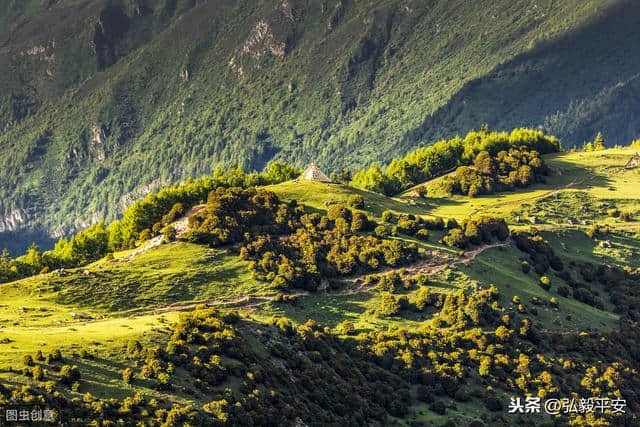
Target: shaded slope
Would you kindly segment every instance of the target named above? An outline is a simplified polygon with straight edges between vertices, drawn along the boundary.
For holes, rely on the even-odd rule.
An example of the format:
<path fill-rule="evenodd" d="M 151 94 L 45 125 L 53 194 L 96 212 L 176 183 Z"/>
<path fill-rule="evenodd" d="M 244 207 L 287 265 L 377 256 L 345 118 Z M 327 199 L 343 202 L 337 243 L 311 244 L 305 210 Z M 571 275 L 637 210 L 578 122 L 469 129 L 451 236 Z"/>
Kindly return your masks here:
<path fill-rule="evenodd" d="M 404 143 L 412 141 L 430 141 L 437 138 L 451 136 L 477 128 L 479 123 L 487 123 L 498 129 L 520 126 L 536 127 L 540 126 L 564 140 L 566 146 L 572 146 L 593 138 L 598 131 L 604 131 L 609 144 L 626 144 L 640 134 L 640 117 L 637 113 L 640 102 L 638 94 L 638 74 L 640 70 L 640 58 L 636 53 L 640 40 L 640 3 L 625 1 L 609 9 L 603 10 L 579 31 L 569 33 L 559 39 L 546 42 L 500 66 L 485 76 L 469 82 L 448 102 L 414 131 L 407 134 Z"/>

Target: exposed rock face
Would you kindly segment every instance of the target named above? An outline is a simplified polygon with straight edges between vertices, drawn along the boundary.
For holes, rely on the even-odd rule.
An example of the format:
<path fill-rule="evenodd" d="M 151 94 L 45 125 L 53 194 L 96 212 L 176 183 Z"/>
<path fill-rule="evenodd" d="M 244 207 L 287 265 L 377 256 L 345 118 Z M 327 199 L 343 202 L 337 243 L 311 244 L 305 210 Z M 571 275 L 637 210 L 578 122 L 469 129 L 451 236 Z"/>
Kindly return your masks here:
<path fill-rule="evenodd" d="M 0 218 L 0 232 L 11 231 L 18 229 L 21 225 L 25 224 L 28 220 L 28 216 L 26 212 L 22 209 L 15 209 L 3 218 Z"/>
<path fill-rule="evenodd" d="M 247 55 L 254 60 L 259 60 L 269 53 L 274 56 L 281 57 L 286 55 L 286 41 L 278 41 L 267 21 L 261 18 L 256 24 L 248 38 L 245 41 L 241 49 L 230 58 L 228 65 L 239 77 L 243 77 L 245 73 L 242 64 L 242 58 Z"/>
<path fill-rule="evenodd" d="M 268 51 L 269 51 L 276 56 L 285 56 L 285 43 L 276 41 L 268 23 L 261 19 L 256 25 L 250 37 L 246 40 L 242 49 L 242 53 L 251 55 L 254 59 L 258 59 Z"/>
<path fill-rule="evenodd" d="M 159 178 L 126 194 L 121 197 L 119 201 L 119 206 L 122 212 L 131 205 L 137 200 L 142 198 L 148 194 L 158 190 L 168 184 L 164 181 Z"/>
<path fill-rule="evenodd" d="M 54 77 L 55 54 L 55 50 L 56 44 L 55 40 L 51 40 L 45 45 L 36 45 L 25 51 L 21 52 L 21 55 L 25 55 L 37 58 L 46 64 L 45 72 L 47 76 Z"/>

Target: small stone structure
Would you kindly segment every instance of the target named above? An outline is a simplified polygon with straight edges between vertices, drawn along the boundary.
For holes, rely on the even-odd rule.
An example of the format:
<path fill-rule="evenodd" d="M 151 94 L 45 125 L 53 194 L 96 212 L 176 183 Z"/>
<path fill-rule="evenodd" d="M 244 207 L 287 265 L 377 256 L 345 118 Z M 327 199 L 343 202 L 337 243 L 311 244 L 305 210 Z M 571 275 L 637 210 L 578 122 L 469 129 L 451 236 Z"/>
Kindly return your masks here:
<path fill-rule="evenodd" d="M 304 180 L 324 182 L 330 182 L 330 179 L 319 169 L 315 163 L 311 163 L 308 167 L 300 176 L 297 180 Z"/>

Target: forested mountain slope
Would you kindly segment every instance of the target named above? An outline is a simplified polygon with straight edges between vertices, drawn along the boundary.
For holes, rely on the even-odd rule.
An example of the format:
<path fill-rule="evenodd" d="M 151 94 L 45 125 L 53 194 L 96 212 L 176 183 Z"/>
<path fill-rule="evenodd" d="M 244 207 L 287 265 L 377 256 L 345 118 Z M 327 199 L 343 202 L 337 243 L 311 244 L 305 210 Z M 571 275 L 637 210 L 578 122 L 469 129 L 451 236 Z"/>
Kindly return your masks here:
<path fill-rule="evenodd" d="M 619 0 L 597 1 L 439 1 L 266 0 L 262 1 L 178 0 L 29 0 L 1 2 L 0 16 L 0 231 L 36 228 L 58 236 L 103 218 L 112 219 L 136 198 L 163 185 L 211 172 L 217 164 L 239 164 L 248 169 L 261 169 L 273 158 L 287 159 L 301 166 L 313 160 L 329 171 L 345 166 L 357 169 L 373 161 L 385 161 L 435 139 L 464 132 L 485 122 L 495 127 L 544 125 L 565 140 L 565 145 L 581 144 L 596 128 L 604 130 L 609 144 L 626 142 L 636 133 L 637 78 L 640 66 L 632 50 L 640 36 L 637 23 L 640 7 L 636 2 Z"/>

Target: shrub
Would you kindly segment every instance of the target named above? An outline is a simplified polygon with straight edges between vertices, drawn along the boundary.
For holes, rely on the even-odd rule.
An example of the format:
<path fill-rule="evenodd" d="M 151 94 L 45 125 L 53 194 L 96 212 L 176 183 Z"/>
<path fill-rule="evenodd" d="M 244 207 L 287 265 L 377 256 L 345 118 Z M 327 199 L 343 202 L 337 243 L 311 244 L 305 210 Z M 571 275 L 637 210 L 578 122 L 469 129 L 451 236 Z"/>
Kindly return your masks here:
<path fill-rule="evenodd" d="M 148 229 L 144 229 L 140 234 L 139 238 L 139 242 L 142 243 L 143 243 L 149 240 L 152 236 L 152 231 Z"/>
<path fill-rule="evenodd" d="M 559 305 L 558 299 L 555 297 L 551 297 L 549 301 L 550 305 L 553 307 L 558 307 Z"/>
<path fill-rule="evenodd" d="M 542 287 L 546 290 L 549 290 L 551 285 L 551 281 L 549 277 L 549 276 L 544 275 L 540 277 L 539 282 Z"/>
<path fill-rule="evenodd" d="M 121 375 L 123 380 L 126 384 L 130 384 L 134 376 L 134 374 L 133 369 L 132 369 L 128 367 L 121 372 Z"/>
<path fill-rule="evenodd" d="M 78 367 L 74 365 L 75 366 L 63 365 L 60 371 L 60 382 L 63 384 L 70 385 L 77 382 L 80 378 L 80 371 Z"/>
<path fill-rule="evenodd" d="M 36 365 L 32 370 L 32 379 L 35 381 L 40 381 L 44 379 L 44 372 L 42 368 L 38 365 Z"/>
<path fill-rule="evenodd" d="M 34 361 L 32 356 L 28 354 L 22 357 L 22 364 L 29 367 L 34 366 Z"/>
<path fill-rule="evenodd" d="M 355 328 L 354 324 L 350 321 L 349 320 L 345 320 L 336 326 L 336 329 L 339 334 L 345 335 L 349 335 L 353 333 L 355 329 Z"/>
<path fill-rule="evenodd" d="M 168 243 L 173 241 L 176 239 L 177 235 L 176 229 L 171 225 L 169 225 L 165 228 L 164 232 L 163 241 L 164 243 Z"/>
<path fill-rule="evenodd" d="M 364 209 L 365 207 L 365 202 L 364 198 L 360 195 L 353 195 L 349 197 L 347 204 L 350 207 L 356 209 Z"/>
<path fill-rule="evenodd" d="M 620 213 L 620 218 L 622 221 L 629 222 L 633 220 L 633 213 L 630 211 L 624 211 Z"/>
<path fill-rule="evenodd" d="M 503 325 L 501 325 L 496 329 L 495 334 L 498 339 L 502 341 L 506 341 L 510 339 L 511 335 L 511 331 Z"/>
<path fill-rule="evenodd" d="M 386 226 L 382 225 L 380 225 L 376 227 L 374 231 L 377 236 L 380 237 L 385 237 L 389 235 L 389 233 Z"/>
<path fill-rule="evenodd" d="M 616 208 L 615 207 L 607 210 L 607 212 L 608 216 L 612 217 L 616 217 L 620 216 L 620 211 Z"/>
<path fill-rule="evenodd" d="M 446 413 L 446 407 L 444 403 L 439 400 L 434 402 L 430 405 L 429 409 L 439 415 L 445 415 Z"/>
<path fill-rule="evenodd" d="M 382 221 L 388 223 L 394 223 L 395 221 L 395 215 L 389 210 L 385 210 L 382 214 Z"/>
<path fill-rule="evenodd" d="M 429 231 L 423 227 L 416 232 L 416 237 L 417 237 L 422 240 L 427 240 L 429 236 Z"/>
<path fill-rule="evenodd" d="M 567 286 L 566 286 L 563 285 L 558 287 L 558 294 L 563 297 L 567 298 L 569 296 L 570 290 Z"/>
<path fill-rule="evenodd" d="M 343 205 L 337 204 L 333 204 L 328 208 L 327 213 L 327 217 L 331 220 L 336 220 L 340 218 L 350 222 L 351 218 L 351 211 Z"/>
<path fill-rule="evenodd" d="M 524 274 L 528 274 L 530 272 L 531 268 L 529 263 L 525 260 L 526 261 L 522 261 L 521 266 L 521 268 Z"/>
<path fill-rule="evenodd" d="M 398 301 L 394 296 L 389 293 L 385 293 L 380 296 L 380 301 L 376 310 L 377 314 L 384 316 L 391 316 L 397 314 L 400 310 L 400 305 Z"/>
<path fill-rule="evenodd" d="M 451 230 L 442 238 L 442 242 L 446 245 L 452 247 L 457 247 L 463 249 L 467 247 L 467 241 L 461 228 L 456 228 Z"/>

